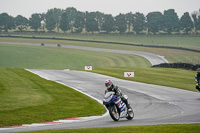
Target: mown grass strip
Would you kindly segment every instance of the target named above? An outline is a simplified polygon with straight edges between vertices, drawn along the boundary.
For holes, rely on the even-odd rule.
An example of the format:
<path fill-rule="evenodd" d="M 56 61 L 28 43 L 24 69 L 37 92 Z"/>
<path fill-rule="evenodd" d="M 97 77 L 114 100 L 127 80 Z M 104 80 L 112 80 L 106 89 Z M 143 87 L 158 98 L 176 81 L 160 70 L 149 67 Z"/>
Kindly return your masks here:
<path fill-rule="evenodd" d="M 186 51 L 173 49 L 154 48 L 150 48 L 135 46 L 128 46 L 113 44 L 104 44 L 84 42 L 62 41 L 64 40 L 53 40 L 35 39 L 30 39 L 12 38 L 0 38 L 1 41 L 4 42 L 20 42 L 27 43 L 25 42 L 32 43 L 40 43 L 57 44 L 61 44 L 61 46 L 66 44 L 70 45 L 74 45 L 92 47 L 102 48 L 111 49 L 127 50 L 132 51 L 140 51 L 153 53 L 158 55 L 165 56 L 165 57 L 168 61 L 172 63 L 177 62 L 191 63 L 200 64 L 200 58 L 199 60 L 200 53 Z M 199 43 L 194 43 L 195 47 L 195 49 L 200 48 L 199 45 Z M 190 37 L 187 38 L 181 37 L 179 39 L 181 41 L 187 39 L 191 40 L 190 39 Z M 188 47 L 193 47 L 192 44 L 189 44 Z M 141 40 L 145 39 L 146 38 L 141 38 Z M 196 36 L 196 38 L 194 40 L 198 38 Z M 176 37 L 177 41 L 179 41 L 178 40 Z M 174 39 L 172 38 L 171 38 L 172 40 Z M 168 43 L 168 42 L 169 41 L 165 42 Z M 122 39 L 123 40 L 126 38 Z M 180 45 L 181 47 L 181 42 Z"/>
<path fill-rule="evenodd" d="M 96 52 L 90 51 L 90 52 L 82 50 L 67 49 L 57 48 L 43 47 L 27 46 L 5 45 L 0 45 L 0 67 L 14 67 L 36 69 L 66 69 L 66 68 L 83 70 L 84 66 L 89 65 L 93 66 L 94 71 L 101 74 L 108 75 L 120 78 L 124 78 L 123 76 L 123 72 L 128 71 L 134 71 L 136 76 L 132 79 L 130 78 L 129 80 L 133 80 L 135 81 L 161 85 L 184 89 L 194 91 L 196 91 L 195 86 L 195 82 L 194 77 L 195 73 L 194 71 L 190 71 L 179 69 L 150 68 L 150 63 L 144 58 L 132 55 L 121 54 L 117 54 L 101 52 Z"/>
<path fill-rule="evenodd" d="M 119 127 L 111 127 L 99 128 L 95 128 L 77 129 L 71 129 L 53 130 L 40 131 L 32 132 L 28 132 L 31 133 L 113 133 L 111 132 L 118 133 L 199 133 L 200 129 L 200 124 L 180 124 L 178 125 L 162 125 L 144 126 L 137 126 Z"/>
<path fill-rule="evenodd" d="M 44 34 L 34 34 L 34 33 L 30 35 L 24 34 L 17 34 L 12 36 L 20 37 L 18 36 L 31 37 L 40 37 L 55 38 L 72 39 L 83 40 L 100 41 L 115 42 L 122 43 L 126 43 L 143 44 L 148 46 L 150 45 L 159 46 L 163 46 L 180 47 L 192 49 L 196 49 L 200 50 L 200 46 L 199 48 L 200 42 L 200 38 L 197 36 L 172 36 L 163 36 L 155 35 L 151 36 L 139 35 L 140 36 L 134 35 L 126 35 L 108 34 L 69 34 L 65 35 L 59 34 L 48 34 L 50 35 Z"/>
<path fill-rule="evenodd" d="M 151 45 L 153 44 L 149 45 L 149 43 L 150 42 L 148 42 L 144 44 L 142 43 L 143 44 L 127 43 L 122 42 L 110 41 L 112 42 L 107 41 L 103 41 L 89 40 L 71 39 L 63 38 L 47 37 L 34 37 L 18 36 L 8 36 L 6 37 L 16 38 L 20 38 L 33 39 L 37 39 L 52 40 L 50 39 L 54 40 L 58 40 L 73 41 L 80 42 L 95 43 L 113 44 L 122 45 L 137 46 L 143 47 L 158 48 L 176 49 L 181 50 L 195 52 L 199 53 L 200 51 L 199 49 L 198 51 L 195 47 L 194 49 L 183 47 L 185 48 L 178 46 L 180 47 L 172 46 L 166 46 L 169 44 L 165 45 Z M 4 37 L 5 36 L 0 36 L 0 37 Z M 148 45 L 146 45 L 147 43 Z"/>
<path fill-rule="evenodd" d="M 191 91 L 197 91 L 195 88 L 195 71 L 189 70 L 178 69 L 168 68 L 149 68 L 123 67 L 119 67 L 111 68 L 113 67 L 108 67 L 106 68 L 96 68 L 96 69 L 91 72 L 93 72 L 101 74 L 119 78 L 127 80 L 141 82 L 146 83 L 159 85 L 177 88 L 183 89 Z M 124 72 L 134 72 L 135 75 L 136 76 L 127 78 L 128 77 L 124 77 Z"/>
<path fill-rule="evenodd" d="M 40 77 L 25 70 L 21 69 L 4 68 L 0 68 L 0 127 L 10 126 L 17 125 L 44 122 L 74 117 L 92 116 L 99 115 L 105 113 L 105 108 L 96 101 L 70 88 L 60 84 L 40 78 Z"/>
<path fill-rule="evenodd" d="M 111 53 L 105 52 L 101 52 L 82 50 L 73 49 L 61 48 L 43 47 L 37 46 L 33 46 L 13 45 L 0 45 L 0 67 L 24 68 L 37 69 L 76 69 L 83 70 L 85 66 L 102 67 L 111 66 L 113 67 L 118 66 L 123 67 L 127 66 L 132 67 L 147 67 L 151 66 L 150 62 L 146 59 L 145 58 L 133 55 L 121 54 Z"/>

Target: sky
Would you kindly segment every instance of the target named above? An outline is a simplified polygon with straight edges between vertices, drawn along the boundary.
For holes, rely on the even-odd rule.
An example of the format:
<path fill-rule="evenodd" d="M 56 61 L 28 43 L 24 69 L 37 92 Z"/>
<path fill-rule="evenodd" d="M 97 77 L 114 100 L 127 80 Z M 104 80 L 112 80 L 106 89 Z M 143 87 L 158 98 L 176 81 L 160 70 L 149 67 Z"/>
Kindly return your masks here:
<path fill-rule="evenodd" d="M 127 13 L 131 12 L 133 13 L 138 12 L 142 13 L 146 15 L 150 12 L 159 11 L 163 13 L 166 10 L 171 9 L 175 9 L 175 11 L 179 17 L 180 18 L 184 13 L 185 12 L 193 13 L 194 11 L 198 11 L 200 8 L 200 0 L 0 0 L 0 14 L 5 12 L 14 17 L 18 16 L 16 15 L 21 15 L 27 18 L 30 18 L 32 13 L 46 13 L 49 9 L 56 8 L 65 9 L 69 7 L 73 7 L 82 12 L 89 11 L 87 12 L 99 11 L 106 14 L 111 14 L 114 16 L 118 15 L 120 13 Z"/>

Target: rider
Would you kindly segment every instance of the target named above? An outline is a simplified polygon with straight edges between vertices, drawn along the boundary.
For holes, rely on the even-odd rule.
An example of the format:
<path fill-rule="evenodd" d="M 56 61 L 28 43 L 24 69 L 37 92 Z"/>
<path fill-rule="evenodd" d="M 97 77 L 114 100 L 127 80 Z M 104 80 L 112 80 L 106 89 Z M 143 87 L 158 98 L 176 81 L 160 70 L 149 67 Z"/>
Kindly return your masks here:
<path fill-rule="evenodd" d="M 200 74 L 200 68 L 199 68 L 195 71 L 197 71 L 197 74 L 195 76 L 196 81 L 199 86 L 198 82 L 199 84 Z"/>
<path fill-rule="evenodd" d="M 112 91 L 113 93 L 114 91 L 116 96 L 121 98 L 122 101 L 126 104 L 128 109 L 130 108 L 130 104 L 129 106 L 128 101 L 122 94 L 121 91 L 118 86 L 116 86 L 111 82 L 112 81 L 108 79 L 108 80 L 105 81 L 105 86 L 108 88 L 105 90 L 105 94 L 108 92 Z"/>

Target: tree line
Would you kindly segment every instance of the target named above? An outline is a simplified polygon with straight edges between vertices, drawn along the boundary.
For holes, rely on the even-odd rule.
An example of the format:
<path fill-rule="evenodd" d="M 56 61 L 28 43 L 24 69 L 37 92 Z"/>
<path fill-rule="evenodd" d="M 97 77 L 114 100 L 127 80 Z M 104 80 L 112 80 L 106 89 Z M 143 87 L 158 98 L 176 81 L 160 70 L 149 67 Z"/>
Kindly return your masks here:
<path fill-rule="evenodd" d="M 164 13 L 158 12 L 159 11 L 147 13 L 146 17 L 143 13 L 137 12 L 133 14 L 132 12 L 124 14 L 120 14 L 116 16 L 112 16 L 111 14 L 106 14 L 99 12 L 82 12 L 72 7 L 66 9 L 65 10 L 57 8 L 50 9 L 45 13 L 33 13 L 29 19 L 20 15 L 13 17 L 6 13 L 0 13 L 0 31 L 8 32 L 8 30 L 27 31 L 29 26 L 33 30 L 37 31 L 39 30 L 51 32 L 55 31 L 59 33 L 61 29 L 65 34 L 65 32 L 78 33 L 82 33 L 83 31 L 90 32 L 95 33 L 93 32 L 118 33 L 131 33 L 140 34 L 144 32 L 154 34 L 158 34 L 159 32 L 163 32 L 169 34 L 182 32 L 186 34 L 194 30 L 197 35 L 200 28 L 200 11 L 195 12 L 190 15 L 187 11 L 182 15 L 180 19 L 174 9 L 165 10 Z"/>

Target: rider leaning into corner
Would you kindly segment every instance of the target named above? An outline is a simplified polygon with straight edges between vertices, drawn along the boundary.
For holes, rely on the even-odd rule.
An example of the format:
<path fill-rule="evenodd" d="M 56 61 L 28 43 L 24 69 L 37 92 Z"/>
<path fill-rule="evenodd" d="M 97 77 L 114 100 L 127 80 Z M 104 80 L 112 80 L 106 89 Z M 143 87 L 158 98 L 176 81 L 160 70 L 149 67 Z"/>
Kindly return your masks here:
<path fill-rule="evenodd" d="M 108 92 L 115 92 L 115 94 L 116 96 L 121 98 L 122 101 L 126 104 L 128 109 L 130 108 L 130 104 L 129 106 L 128 101 L 122 94 L 121 91 L 118 86 L 116 86 L 110 81 L 112 80 L 106 80 L 105 83 L 105 85 L 107 89 L 105 90 L 105 94 Z"/>
<path fill-rule="evenodd" d="M 199 83 L 200 75 L 200 68 L 199 68 L 195 71 L 197 71 L 197 75 L 196 73 L 195 77 L 197 84 Z"/>

